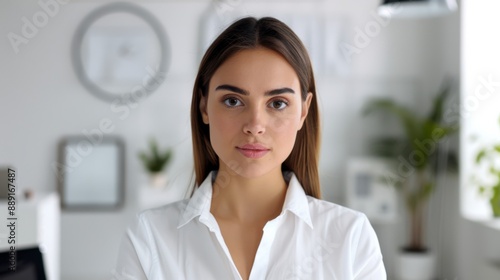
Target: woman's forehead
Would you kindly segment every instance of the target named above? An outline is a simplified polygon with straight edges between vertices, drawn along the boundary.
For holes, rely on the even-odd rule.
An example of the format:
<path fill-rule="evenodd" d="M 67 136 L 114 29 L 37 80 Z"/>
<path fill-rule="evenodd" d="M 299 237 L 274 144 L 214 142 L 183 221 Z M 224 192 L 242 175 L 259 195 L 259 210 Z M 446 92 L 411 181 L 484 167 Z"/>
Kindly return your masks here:
<path fill-rule="evenodd" d="M 210 89 L 213 90 L 220 84 L 231 84 L 240 87 L 246 87 L 257 88 L 264 87 L 266 91 L 271 87 L 293 87 L 300 88 L 300 83 L 296 72 L 283 56 L 276 52 L 265 48 L 258 48 L 254 49 L 240 51 L 229 58 L 216 70 L 210 82 Z"/>

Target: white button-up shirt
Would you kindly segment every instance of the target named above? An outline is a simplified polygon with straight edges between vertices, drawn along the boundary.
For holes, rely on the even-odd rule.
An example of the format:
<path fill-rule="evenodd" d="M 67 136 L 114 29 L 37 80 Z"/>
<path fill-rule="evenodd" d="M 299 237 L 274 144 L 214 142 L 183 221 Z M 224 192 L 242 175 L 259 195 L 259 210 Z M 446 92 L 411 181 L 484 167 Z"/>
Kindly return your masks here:
<path fill-rule="evenodd" d="M 335 280 L 362 279 L 373 280 L 386 279 L 386 274 L 377 237 L 366 216 L 361 213 L 333 203 L 317 199 L 306 195 L 301 185 L 293 173 L 287 172 L 284 178 L 289 182 L 281 215 L 266 223 L 250 274 L 249 280 L 266 279 L 294 279 Z M 242 279 L 232 259 L 217 222 L 210 212 L 212 193 L 212 184 L 217 172 L 212 171 L 190 198 L 160 207 L 140 212 L 123 237 L 116 267 L 113 273 L 113 279 L 140 279 L 211 280 Z"/>

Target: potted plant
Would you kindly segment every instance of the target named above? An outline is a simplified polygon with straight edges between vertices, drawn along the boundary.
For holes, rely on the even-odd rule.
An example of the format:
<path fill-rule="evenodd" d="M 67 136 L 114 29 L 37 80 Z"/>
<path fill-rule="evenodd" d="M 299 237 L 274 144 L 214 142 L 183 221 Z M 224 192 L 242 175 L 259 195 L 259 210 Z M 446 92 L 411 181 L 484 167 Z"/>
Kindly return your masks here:
<path fill-rule="evenodd" d="M 481 148 L 477 154 L 475 159 L 476 163 L 479 167 L 485 168 L 491 177 L 492 181 L 488 183 L 482 180 L 477 179 L 477 177 L 474 177 L 475 182 L 478 187 L 480 193 L 488 198 L 492 212 L 493 216 L 496 218 L 500 217 L 500 167 L 495 163 L 500 157 L 500 143 L 496 143 L 491 146 Z M 500 125 L 500 118 L 499 123 Z"/>
<path fill-rule="evenodd" d="M 365 116 L 376 111 L 382 111 L 398 118 L 404 129 L 405 134 L 404 138 L 392 138 L 388 137 L 374 141 L 372 148 L 380 156 L 390 157 L 396 165 L 404 168 L 395 168 L 400 174 L 393 174 L 384 180 L 396 188 L 406 207 L 409 217 L 410 227 L 408 244 L 402 248 L 399 256 L 398 277 L 402 279 L 433 279 L 435 267 L 435 257 L 424 243 L 424 227 L 426 223 L 427 205 L 429 199 L 436 189 L 435 179 L 437 174 L 442 171 L 438 166 L 438 158 L 440 147 L 439 143 L 458 130 L 457 125 L 446 125 L 443 121 L 443 108 L 445 100 L 450 89 L 450 82 L 436 96 L 432 107 L 428 115 L 421 117 L 409 108 L 396 103 L 390 99 L 378 99 L 370 101 L 364 109 Z M 448 154 L 447 156 L 452 162 L 447 166 L 451 169 L 457 163 L 455 155 Z M 409 171 L 401 173 L 401 170 Z"/>
<path fill-rule="evenodd" d="M 151 138 L 148 151 L 143 151 L 139 152 L 139 157 L 143 163 L 145 168 L 148 173 L 151 186 L 156 187 L 164 187 L 167 182 L 166 176 L 163 171 L 168 165 L 171 159 L 172 155 L 172 149 L 167 149 L 164 151 L 160 151 L 157 143 L 155 139 Z"/>

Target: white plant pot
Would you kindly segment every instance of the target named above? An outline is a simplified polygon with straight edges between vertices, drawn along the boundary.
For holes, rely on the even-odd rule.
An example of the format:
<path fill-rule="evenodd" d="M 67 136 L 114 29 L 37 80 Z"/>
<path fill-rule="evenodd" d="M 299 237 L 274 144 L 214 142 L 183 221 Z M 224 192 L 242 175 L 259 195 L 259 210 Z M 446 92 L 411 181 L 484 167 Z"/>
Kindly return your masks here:
<path fill-rule="evenodd" d="M 164 188 L 167 184 L 167 175 L 161 172 L 156 172 L 158 173 L 150 173 L 149 176 L 149 185 L 153 188 L 158 188 L 156 189 Z"/>
<path fill-rule="evenodd" d="M 398 259 L 398 264 L 396 270 L 396 274 L 397 280 L 431 280 L 435 279 L 436 271 L 436 259 L 435 255 L 431 252 L 423 253 L 403 252 L 399 252 Z"/>

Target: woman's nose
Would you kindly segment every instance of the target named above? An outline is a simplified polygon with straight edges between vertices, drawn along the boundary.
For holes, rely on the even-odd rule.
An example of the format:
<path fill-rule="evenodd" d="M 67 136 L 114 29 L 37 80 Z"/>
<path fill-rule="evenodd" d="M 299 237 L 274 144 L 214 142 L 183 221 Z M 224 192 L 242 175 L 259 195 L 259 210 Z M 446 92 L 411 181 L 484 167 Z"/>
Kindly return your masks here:
<path fill-rule="evenodd" d="M 265 112 L 260 111 L 257 109 L 253 109 L 248 111 L 247 117 L 245 122 L 243 126 L 243 131 L 245 134 L 249 134 L 256 135 L 263 134 L 265 131 L 266 124 L 264 123 L 266 122 L 265 117 Z"/>

